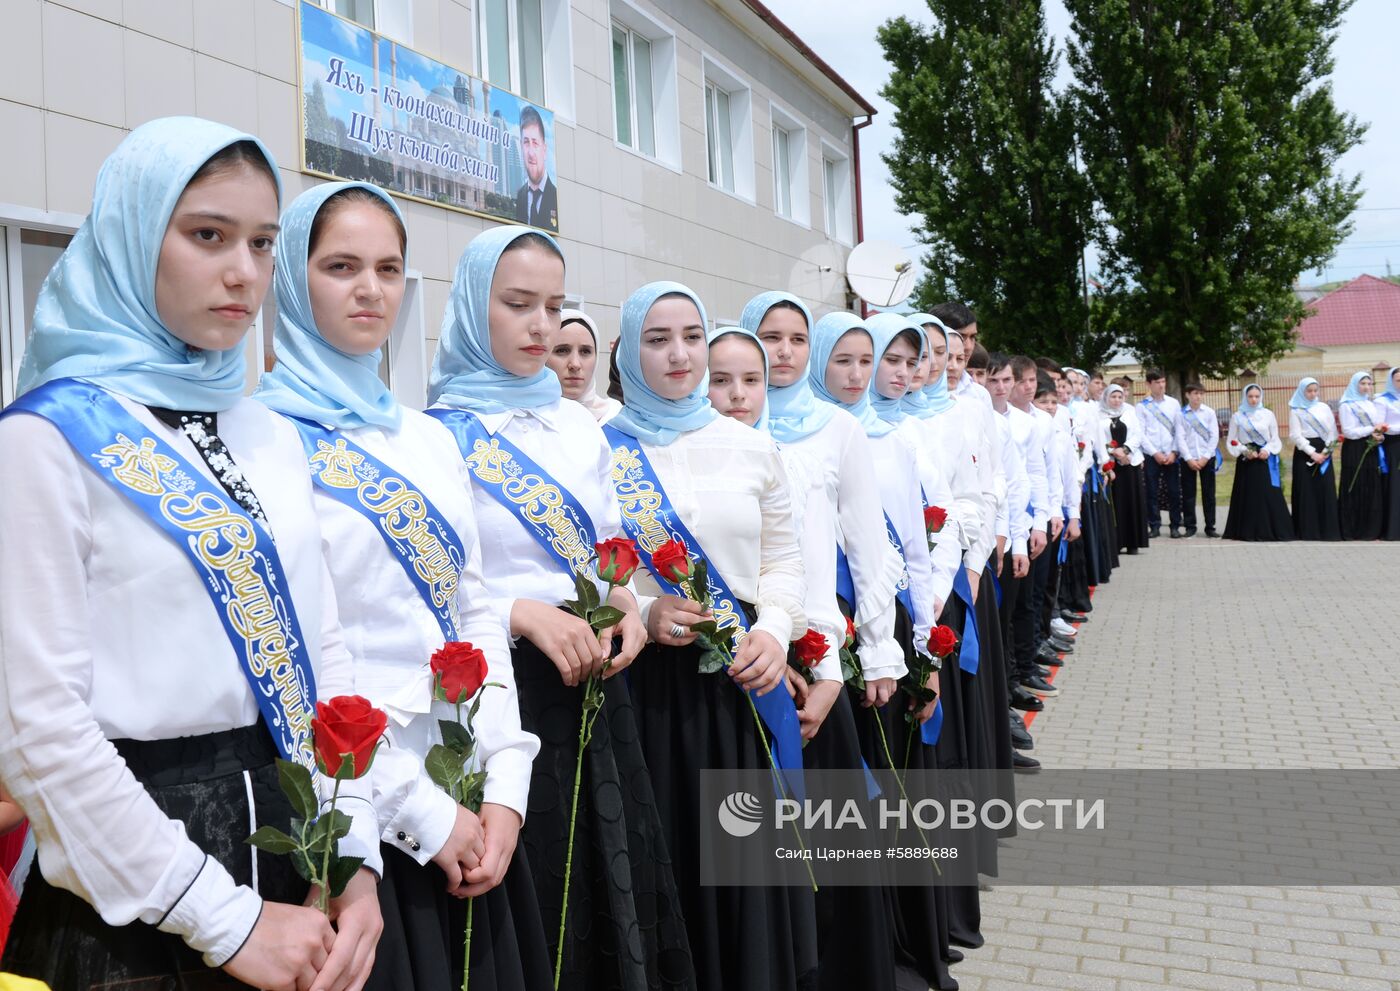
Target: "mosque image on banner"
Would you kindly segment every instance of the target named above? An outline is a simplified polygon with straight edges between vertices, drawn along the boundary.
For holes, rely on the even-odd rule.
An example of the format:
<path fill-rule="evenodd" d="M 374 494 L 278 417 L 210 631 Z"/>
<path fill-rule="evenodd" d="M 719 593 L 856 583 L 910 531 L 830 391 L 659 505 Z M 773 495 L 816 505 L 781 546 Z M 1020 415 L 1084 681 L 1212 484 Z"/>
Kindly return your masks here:
<path fill-rule="evenodd" d="M 302 0 L 298 7 L 302 104 L 302 171 L 333 178 L 373 182 L 394 193 L 498 220 L 529 224 L 550 231 L 558 232 L 558 203 L 553 161 L 554 119 L 552 111 L 417 52 L 325 10 L 310 0 Z"/>

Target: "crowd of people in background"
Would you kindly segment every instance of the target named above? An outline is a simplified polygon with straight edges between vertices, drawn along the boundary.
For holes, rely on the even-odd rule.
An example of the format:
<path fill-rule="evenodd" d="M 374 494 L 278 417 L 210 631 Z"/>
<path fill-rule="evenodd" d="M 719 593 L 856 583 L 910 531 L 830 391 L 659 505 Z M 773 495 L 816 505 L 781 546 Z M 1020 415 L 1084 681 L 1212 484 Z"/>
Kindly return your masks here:
<path fill-rule="evenodd" d="M 864 888 L 706 886 L 699 871 L 702 770 L 891 768 L 886 740 L 913 719 L 903 768 L 1036 770 L 1028 718 L 1061 692 L 1053 682 L 1116 567 L 1160 535 L 1163 500 L 1172 537 L 1195 536 L 1197 487 L 1208 536 L 1216 536 L 1217 421 L 1193 383 L 1181 408 L 1155 373 L 1139 405 L 1098 373 L 981 347 L 975 313 L 958 301 L 913 314 L 812 313 L 800 297 L 776 288 L 753 297 L 734 326 L 713 325 L 698 294 L 674 281 L 641 285 L 623 303 L 615 348 L 587 313 L 564 309 L 566 254 L 548 233 L 509 225 L 476 236 L 456 266 L 424 411 L 403 407 L 377 374 L 412 248 L 393 198 L 368 183 L 320 183 L 281 210 L 277 165 L 258 139 L 207 121 L 177 117 L 137 127 L 101 168 L 91 213 L 41 290 L 16 402 L 0 415 L 0 829 L 26 816 L 38 864 L 27 870 L 0 968 L 66 988 L 220 979 L 263 988 L 571 988 L 824 989 L 958 986 L 949 967 L 983 942 L 978 886 L 902 886 L 875 870 Z M 1400 455 L 1400 368 L 1379 397 L 1360 374 L 1342 401 L 1340 467 L 1327 472 L 1338 435 L 1306 379 L 1293 403 L 1294 520 L 1278 489 L 1278 423 L 1247 388 L 1225 444 L 1238 466 L 1225 537 L 1397 537 L 1396 489 L 1383 465 Z M 306 862 L 245 841 L 265 828 L 294 833 L 338 800 L 349 867 L 320 899 Z M 270 288 L 277 302 L 276 365 L 247 398 L 242 339 Z M 996 876 L 998 835 L 973 838 L 979 872 Z M 594 388 L 602 352 L 612 356 L 607 397 Z M 304 791 L 282 789 L 294 764 L 308 769 Z"/>

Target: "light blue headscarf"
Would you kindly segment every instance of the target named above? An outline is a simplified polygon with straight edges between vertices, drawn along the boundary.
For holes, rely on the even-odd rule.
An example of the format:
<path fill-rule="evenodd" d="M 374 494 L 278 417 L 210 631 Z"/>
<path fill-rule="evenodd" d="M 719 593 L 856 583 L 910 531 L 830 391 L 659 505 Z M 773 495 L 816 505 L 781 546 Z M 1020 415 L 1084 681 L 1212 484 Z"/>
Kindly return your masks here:
<path fill-rule="evenodd" d="M 631 294 L 623 304 L 620 319 L 620 335 L 616 356 L 624 397 L 624 407 L 610 423 L 618 429 L 654 446 L 666 446 L 682 434 L 702 427 L 719 416 L 708 400 L 708 375 L 703 376 L 696 388 L 687 397 L 672 401 L 659 396 L 646 382 L 640 365 L 640 349 L 645 320 L 652 307 L 662 296 L 675 293 L 689 298 L 698 310 L 702 326 L 707 324 L 706 312 L 697 295 L 687 287 L 675 282 L 657 281 L 643 286 Z"/>
<path fill-rule="evenodd" d="M 1309 377 L 1304 377 L 1298 385 L 1289 401 L 1290 408 L 1304 410 L 1308 409 L 1314 404 L 1305 398 L 1305 393 L 1308 386 L 1314 384 L 1319 384 L 1315 378 Z"/>
<path fill-rule="evenodd" d="M 246 364 L 243 343 L 222 352 L 192 349 L 166 329 L 157 311 L 155 296 L 156 271 L 166 230 L 177 203 L 194 174 L 215 154 L 243 140 L 255 143 L 277 176 L 276 161 L 258 139 L 219 123 L 192 117 L 156 118 L 130 132 L 97 173 L 92 210 L 42 285 L 34 314 L 33 329 L 20 370 L 18 390 L 21 394 L 47 382 L 64 378 L 81 378 L 147 406 L 214 413 L 231 407 L 243 394 Z"/>
<path fill-rule="evenodd" d="M 562 394 L 558 376 L 546 365 L 532 377 L 519 377 L 502 367 L 492 353 L 489 326 L 489 308 L 492 283 L 501 256 L 514 241 L 530 234 L 544 239 L 563 261 L 563 254 L 554 238 L 536 229 L 515 225 L 508 225 L 487 230 L 470 241 L 457 264 L 429 382 L 428 400 L 479 413 L 497 413 L 513 409 L 534 409 L 561 400 Z"/>
<path fill-rule="evenodd" d="M 1400 402 L 1400 389 L 1398 389 L 1394 382 L 1395 373 L 1400 370 L 1400 366 L 1393 366 L 1388 371 L 1386 377 L 1387 387 L 1379 393 L 1395 401 Z"/>
<path fill-rule="evenodd" d="M 853 313 L 845 311 L 837 311 L 821 317 L 813 327 L 811 356 L 807 376 L 814 393 L 821 401 L 842 407 L 855 416 L 869 437 L 884 436 L 895 429 L 895 425 L 881 420 L 871 405 L 869 388 L 854 404 L 846 404 L 826 389 L 825 379 L 827 367 L 833 351 L 842 337 L 851 330 L 860 330 L 875 340 L 865 322 Z"/>
<path fill-rule="evenodd" d="M 870 317 L 865 323 L 874 340 L 875 366 L 868 389 L 871 406 L 882 421 L 897 426 L 907 415 L 902 405 L 904 396 L 888 398 L 880 394 L 875 387 L 879 366 L 888 347 L 906 330 L 913 332 L 918 340 L 921 360 L 926 340 L 921 326 L 913 322 L 908 315 L 885 312 Z"/>
<path fill-rule="evenodd" d="M 1242 390 L 1240 403 L 1237 412 L 1243 415 L 1248 416 L 1251 411 L 1265 408 L 1262 388 L 1256 384 L 1246 385 Z M 1255 407 L 1250 406 L 1248 399 L 1248 392 L 1252 389 L 1258 389 L 1260 392 L 1260 401 L 1259 406 Z"/>
<path fill-rule="evenodd" d="M 929 419 L 954 407 L 954 403 L 947 386 L 947 365 L 936 382 L 928 383 L 920 390 L 907 393 L 901 403 L 905 412 L 920 419 Z M 918 325 L 930 352 L 932 343 L 926 328 L 931 325 L 941 333 L 946 344 L 950 331 L 940 319 L 930 314 L 920 312 L 909 315 L 910 322 Z"/>
<path fill-rule="evenodd" d="M 278 246 L 278 261 L 274 283 L 279 321 L 274 334 L 275 368 L 262 376 L 254 397 L 272 409 L 340 429 L 352 429 L 372 424 L 396 432 L 401 421 L 401 407 L 377 373 L 383 349 L 364 355 L 347 354 L 327 342 L 316 325 L 309 293 L 308 274 L 311 229 L 319 212 L 329 198 L 347 189 L 366 189 L 386 202 L 402 225 L 403 217 L 389 195 L 375 185 L 359 182 L 333 182 L 319 185 L 298 196 L 282 215 Z"/>
<path fill-rule="evenodd" d="M 829 405 L 818 401 L 804 372 L 792 385 L 781 387 L 769 386 L 765 415 L 769 417 L 769 431 L 779 443 L 789 443 L 801 440 L 824 427 L 831 418 L 833 411 Z M 781 302 L 789 302 L 799 308 L 807 324 L 810 340 L 813 323 L 809 309 L 798 297 L 784 292 L 772 291 L 760 294 L 748 302 L 741 313 L 739 324 L 745 329 L 756 334 L 761 323 L 773 306 Z"/>
<path fill-rule="evenodd" d="M 726 336 L 739 336 L 752 341 L 757 347 L 762 358 L 765 388 L 769 377 L 769 362 L 766 350 L 756 334 L 744 327 L 723 326 L 714 328 L 706 337 L 711 347 L 720 339 Z M 758 430 L 771 433 L 769 409 L 771 402 L 771 393 L 766 393 L 763 410 L 754 426 Z"/>
<path fill-rule="evenodd" d="M 1348 387 L 1340 398 L 1340 402 L 1358 402 L 1367 401 L 1367 397 L 1363 396 L 1359 391 L 1360 382 L 1364 379 L 1373 377 L 1371 372 L 1363 370 L 1355 373 L 1350 380 Z"/>

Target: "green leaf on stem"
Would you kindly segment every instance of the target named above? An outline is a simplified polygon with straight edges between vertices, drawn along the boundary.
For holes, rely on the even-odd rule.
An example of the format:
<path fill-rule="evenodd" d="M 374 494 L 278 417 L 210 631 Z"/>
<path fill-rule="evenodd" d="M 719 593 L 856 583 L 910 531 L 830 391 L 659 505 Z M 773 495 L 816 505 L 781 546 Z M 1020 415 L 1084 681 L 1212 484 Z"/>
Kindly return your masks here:
<path fill-rule="evenodd" d="M 470 811 L 474 813 L 479 813 L 484 797 L 484 788 L 487 776 L 486 771 L 477 771 L 466 775 L 463 786 L 463 799 L 461 804 Z"/>
<path fill-rule="evenodd" d="M 690 624 L 691 630 L 696 633 L 705 637 L 708 642 L 713 643 L 719 632 L 716 621 L 712 620 L 704 620 Z"/>
<path fill-rule="evenodd" d="M 454 720 L 440 720 L 439 725 L 444 746 L 457 753 L 464 756 L 471 752 L 473 745 L 472 735 L 466 727 Z"/>
<path fill-rule="evenodd" d="M 309 858 L 307 850 L 303 847 L 298 845 L 288 853 L 297 874 L 309 883 L 316 883 L 315 871 Z"/>
<path fill-rule="evenodd" d="M 327 887 L 332 898 L 338 897 L 344 892 L 350 881 L 364 864 L 364 858 L 356 857 L 343 857 L 335 856 L 332 860 L 328 873 Z"/>
<path fill-rule="evenodd" d="M 604 605 L 593 611 L 589 620 L 591 626 L 594 630 L 599 631 L 616 626 L 626 615 L 619 609 L 610 605 Z"/>
<path fill-rule="evenodd" d="M 461 754 L 441 744 L 436 744 L 428 750 L 424 760 L 425 769 L 431 780 L 454 798 L 458 793 L 458 787 L 464 776 L 465 759 Z"/>
<path fill-rule="evenodd" d="M 277 758 L 276 765 L 280 787 L 290 802 L 295 813 L 308 821 L 316 815 L 318 807 L 317 797 L 309 770 L 301 764 Z"/>
<path fill-rule="evenodd" d="M 576 571 L 573 576 L 578 599 L 585 611 L 580 615 L 586 619 L 602 602 L 596 586 L 593 581 Z"/>
<path fill-rule="evenodd" d="M 338 809 L 328 811 L 316 820 L 312 828 L 308 846 L 312 851 L 325 851 L 327 843 L 333 844 L 350 833 L 351 817 Z"/>
<path fill-rule="evenodd" d="M 277 855 L 289 854 L 298 849 L 298 844 L 292 837 L 271 826 L 264 826 L 257 830 L 244 841 L 248 844 L 267 853 Z"/>
<path fill-rule="evenodd" d="M 708 573 L 708 563 L 702 558 L 692 558 L 692 574 L 690 580 L 692 590 L 696 596 L 696 600 L 707 609 L 711 603 Z"/>

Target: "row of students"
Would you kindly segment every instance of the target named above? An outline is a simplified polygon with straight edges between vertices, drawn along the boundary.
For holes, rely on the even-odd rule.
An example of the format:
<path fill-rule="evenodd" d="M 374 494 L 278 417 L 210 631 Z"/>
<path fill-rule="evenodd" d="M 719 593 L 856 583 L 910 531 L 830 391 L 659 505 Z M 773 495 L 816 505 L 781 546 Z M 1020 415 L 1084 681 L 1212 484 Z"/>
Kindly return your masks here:
<path fill-rule="evenodd" d="M 209 122 L 177 117 L 135 129 L 101 169 L 91 214 L 42 289 L 17 401 L 0 419 L 0 615 L 7 641 L 0 673 L 0 777 L 33 822 L 41 867 L 26 885 L 2 965 L 62 987 L 182 977 L 210 967 L 253 987 L 447 987 L 469 966 L 477 987 L 786 988 L 955 984 L 947 967 L 981 939 L 977 888 L 808 889 L 701 886 L 697 858 L 701 769 L 885 766 L 879 741 L 917 711 L 910 767 L 1034 767 L 1018 715 L 1054 692 L 1039 667 L 1008 669 L 1073 635 L 1061 608 L 1107 578 L 1106 507 L 1090 498 L 1098 544 L 1078 569 L 1054 549 L 1079 543 L 1081 502 L 1103 479 L 1067 441 L 1091 428 L 1083 399 L 1057 422 L 1057 387 L 1020 362 L 1014 399 L 996 365 L 990 394 L 965 373 L 977 328 L 965 306 L 909 316 L 812 315 L 789 294 L 765 293 L 746 306 L 740 327 L 710 331 L 702 300 L 675 282 L 644 285 L 623 304 L 612 401 L 589 391 L 599 332 L 586 315 L 563 312 L 565 256 L 547 234 L 503 226 L 476 237 L 457 264 L 424 413 L 399 406 L 376 372 L 403 294 L 406 230 L 391 197 L 362 182 L 318 185 L 278 214 L 277 166 L 257 139 Z M 354 825 L 341 847 L 366 862 L 324 918 L 288 864 L 242 843 L 257 826 L 289 822 L 273 758 L 307 760 L 312 703 L 354 691 L 388 714 L 386 741 L 368 778 L 340 785 Z M 485 785 L 479 813 L 460 806 L 430 780 L 422 762 L 454 707 L 435 698 L 427 658 L 446 641 L 471 641 L 487 660 L 491 682 L 472 728 Z M 608 597 L 616 624 L 598 634 L 565 608 L 597 542 L 625 535 L 649 562 L 660 535 L 680 537 L 709 563 L 715 601 L 707 614 L 650 564 Z M 242 339 L 272 282 L 276 238 L 277 365 L 245 399 Z M 746 630 L 728 669 L 706 670 L 694 625 L 716 617 Z M 938 621 L 962 631 L 963 649 L 919 687 L 906 683 Z M 572 861 L 565 858 L 585 698 L 601 706 L 584 757 Z M 793 672 L 789 644 L 809 628 L 828 640 L 812 685 Z M 837 657 L 850 617 L 864 688 L 844 686 Z M 978 867 L 995 874 L 997 835 L 976 838 Z M 467 897 L 476 937 L 463 958 Z M 943 526 L 930 535 L 925 509 L 942 509 Z M 1032 558 L 1060 568 L 1033 577 Z"/>

